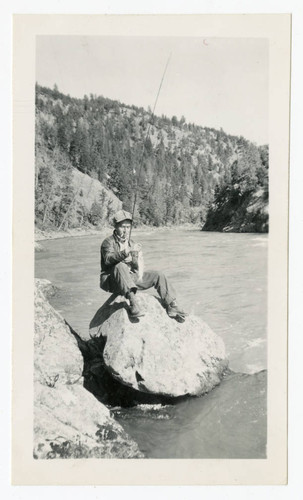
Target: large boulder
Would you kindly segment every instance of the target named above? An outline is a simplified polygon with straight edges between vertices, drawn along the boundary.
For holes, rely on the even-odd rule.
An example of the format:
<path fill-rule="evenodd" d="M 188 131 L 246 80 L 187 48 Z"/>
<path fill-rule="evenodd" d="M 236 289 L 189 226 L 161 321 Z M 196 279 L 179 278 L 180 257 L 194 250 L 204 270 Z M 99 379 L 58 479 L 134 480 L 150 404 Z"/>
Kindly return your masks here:
<path fill-rule="evenodd" d="M 82 376 L 83 360 L 79 347 L 81 340 L 79 336 L 73 334 L 61 316 L 49 304 L 44 294 L 53 293 L 53 288 L 48 280 L 36 280 L 35 301 L 35 329 L 34 348 L 35 370 L 34 405 L 34 449 L 33 453 L 35 458 L 80 458 L 84 457 L 107 458 L 131 458 L 144 457 L 137 445 L 111 416 L 110 411 L 82 386 L 84 381 Z"/>
<path fill-rule="evenodd" d="M 135 319 L 131 319 L 128 314 L 128 303 L 122 296 L 111 296 L 107 302 L 98 310 L 90 325 L 90 337 L 99 337 L 103 352 L 103 361 L 108 372 L 121 383 L 137 391 L 169 397 L 178 397 L 186 395 L 199 396 L 208 392 L 219 383 L 227 364 L 224 345 L 223 341 L 198 317 L 191 315 L 187 317 L 185 323 L 180 323 L 169 317 L 157 298 L 145 293 L 138 293 L 137 296 L 140 307 L 146 311 L 145 316 Z"/>

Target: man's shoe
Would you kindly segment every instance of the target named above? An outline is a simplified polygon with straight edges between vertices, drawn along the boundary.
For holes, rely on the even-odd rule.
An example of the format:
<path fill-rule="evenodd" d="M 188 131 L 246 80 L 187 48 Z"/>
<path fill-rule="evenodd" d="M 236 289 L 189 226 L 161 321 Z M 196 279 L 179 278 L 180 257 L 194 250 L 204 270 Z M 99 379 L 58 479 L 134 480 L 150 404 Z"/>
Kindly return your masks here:
<path fill-rule="evenodd" d="M 129 313 L 131 317 L 140 317 L 145 315 L 145 313 L 140 309 L 136 299 L 135 296 L 134 292 L 130 292 L 128 295 L 128 297 L 130 304 Z"/>
<path fill-rule="evenodd" d="M 177 305 L 177 304 L 174 300 L 172 303 L 167 306 L 167 313 L 169 317 L 174 318 L 180 317 L 183 318 L 187 316 L 189 314 L 185 312 Z"/>

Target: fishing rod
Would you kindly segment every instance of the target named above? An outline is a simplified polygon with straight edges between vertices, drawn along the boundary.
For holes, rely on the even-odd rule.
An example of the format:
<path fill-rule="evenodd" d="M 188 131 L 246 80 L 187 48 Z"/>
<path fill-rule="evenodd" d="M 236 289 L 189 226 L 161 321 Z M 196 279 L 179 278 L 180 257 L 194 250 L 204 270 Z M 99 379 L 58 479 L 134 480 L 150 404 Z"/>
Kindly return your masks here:
<path fill-rule="evenodd" d="M 151 125 L 153 120 L 156 107 L 159 96 L 162 86 L 168 65 L 170 61 L 172 53 L 170 53 L 165 67 L 159 87 L 153 108 L 149 124 L 147 130 L 145 138 L 143 142 L 142 154 L 140 162 L 140 166 L 138 175 L 136 181 L 136 185 L 135 194 L 132 212 L 132 221 L 133 219 L 137 200 L 137 198 L 139 182 L 141 175 L 142 168 L 143 164 L 143 159 L 145 150 L 145 146 L 149 137 L 150 133 Z M 129 244 L 130 242 L 132 228 L 132 224 L 131 226 L 129 236 Z"/>

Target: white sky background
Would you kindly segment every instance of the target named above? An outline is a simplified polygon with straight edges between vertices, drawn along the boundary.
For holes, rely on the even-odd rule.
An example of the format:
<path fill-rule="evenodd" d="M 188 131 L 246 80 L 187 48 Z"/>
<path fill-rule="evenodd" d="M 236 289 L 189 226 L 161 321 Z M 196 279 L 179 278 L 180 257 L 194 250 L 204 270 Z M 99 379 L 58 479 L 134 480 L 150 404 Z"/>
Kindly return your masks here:
<path fill-rule="evenodd" d="M 153 108 L 157 93 L 167 60 L 171 52 L 171 57 L 155 111 L 156 115 L 164 114 L 169 117 L 176 115 L 179 119 L 183 114 L 187 121 L 201 125 L 218 129 L 222 127 L 225 132 L 234 135 L 241 135 L 259 145 L 268 143 L 268 43 L 266 39 L 212 38 L 129 37 L 37 36 L 36 80 L 41 85 L 53 88 L 55 82 L 62 93 L 81 98 L 85 95 L 95 94 L 118 100 L 126 104 Z"/>

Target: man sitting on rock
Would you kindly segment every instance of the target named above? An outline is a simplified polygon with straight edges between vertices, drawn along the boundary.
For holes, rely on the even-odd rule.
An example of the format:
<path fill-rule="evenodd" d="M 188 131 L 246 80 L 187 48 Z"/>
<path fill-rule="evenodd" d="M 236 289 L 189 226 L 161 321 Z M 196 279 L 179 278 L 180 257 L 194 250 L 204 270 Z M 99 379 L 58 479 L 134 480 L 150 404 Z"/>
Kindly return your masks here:
<path fill-rule="evenodd" d="M 129 312 L 131 317 L 136 317 L 143 316 L 144 312 L 140 308 L 136 299 L 136 293 L 138 289 L 143 290 L 154 287 L 162 300 L 162 304 L 166 309 L 169 317 L 177 319 L 179 321 L 184 321 L 186 314 L 177 305 L 175 291 L 163 273 L 156 271 L 148 271 L 142 272 L 140 262 L 142 259 L 142 245 L 129 239 L 132 222 L 132 214 L 123 210 L 119 210 L 114 217 L 114 222 L 115 228 L 113 234 L 102 242 L 101 249 L 101 267 L 100 286 L 103 290 L 125 296 L 130 301 L 130 308 Z"/>

